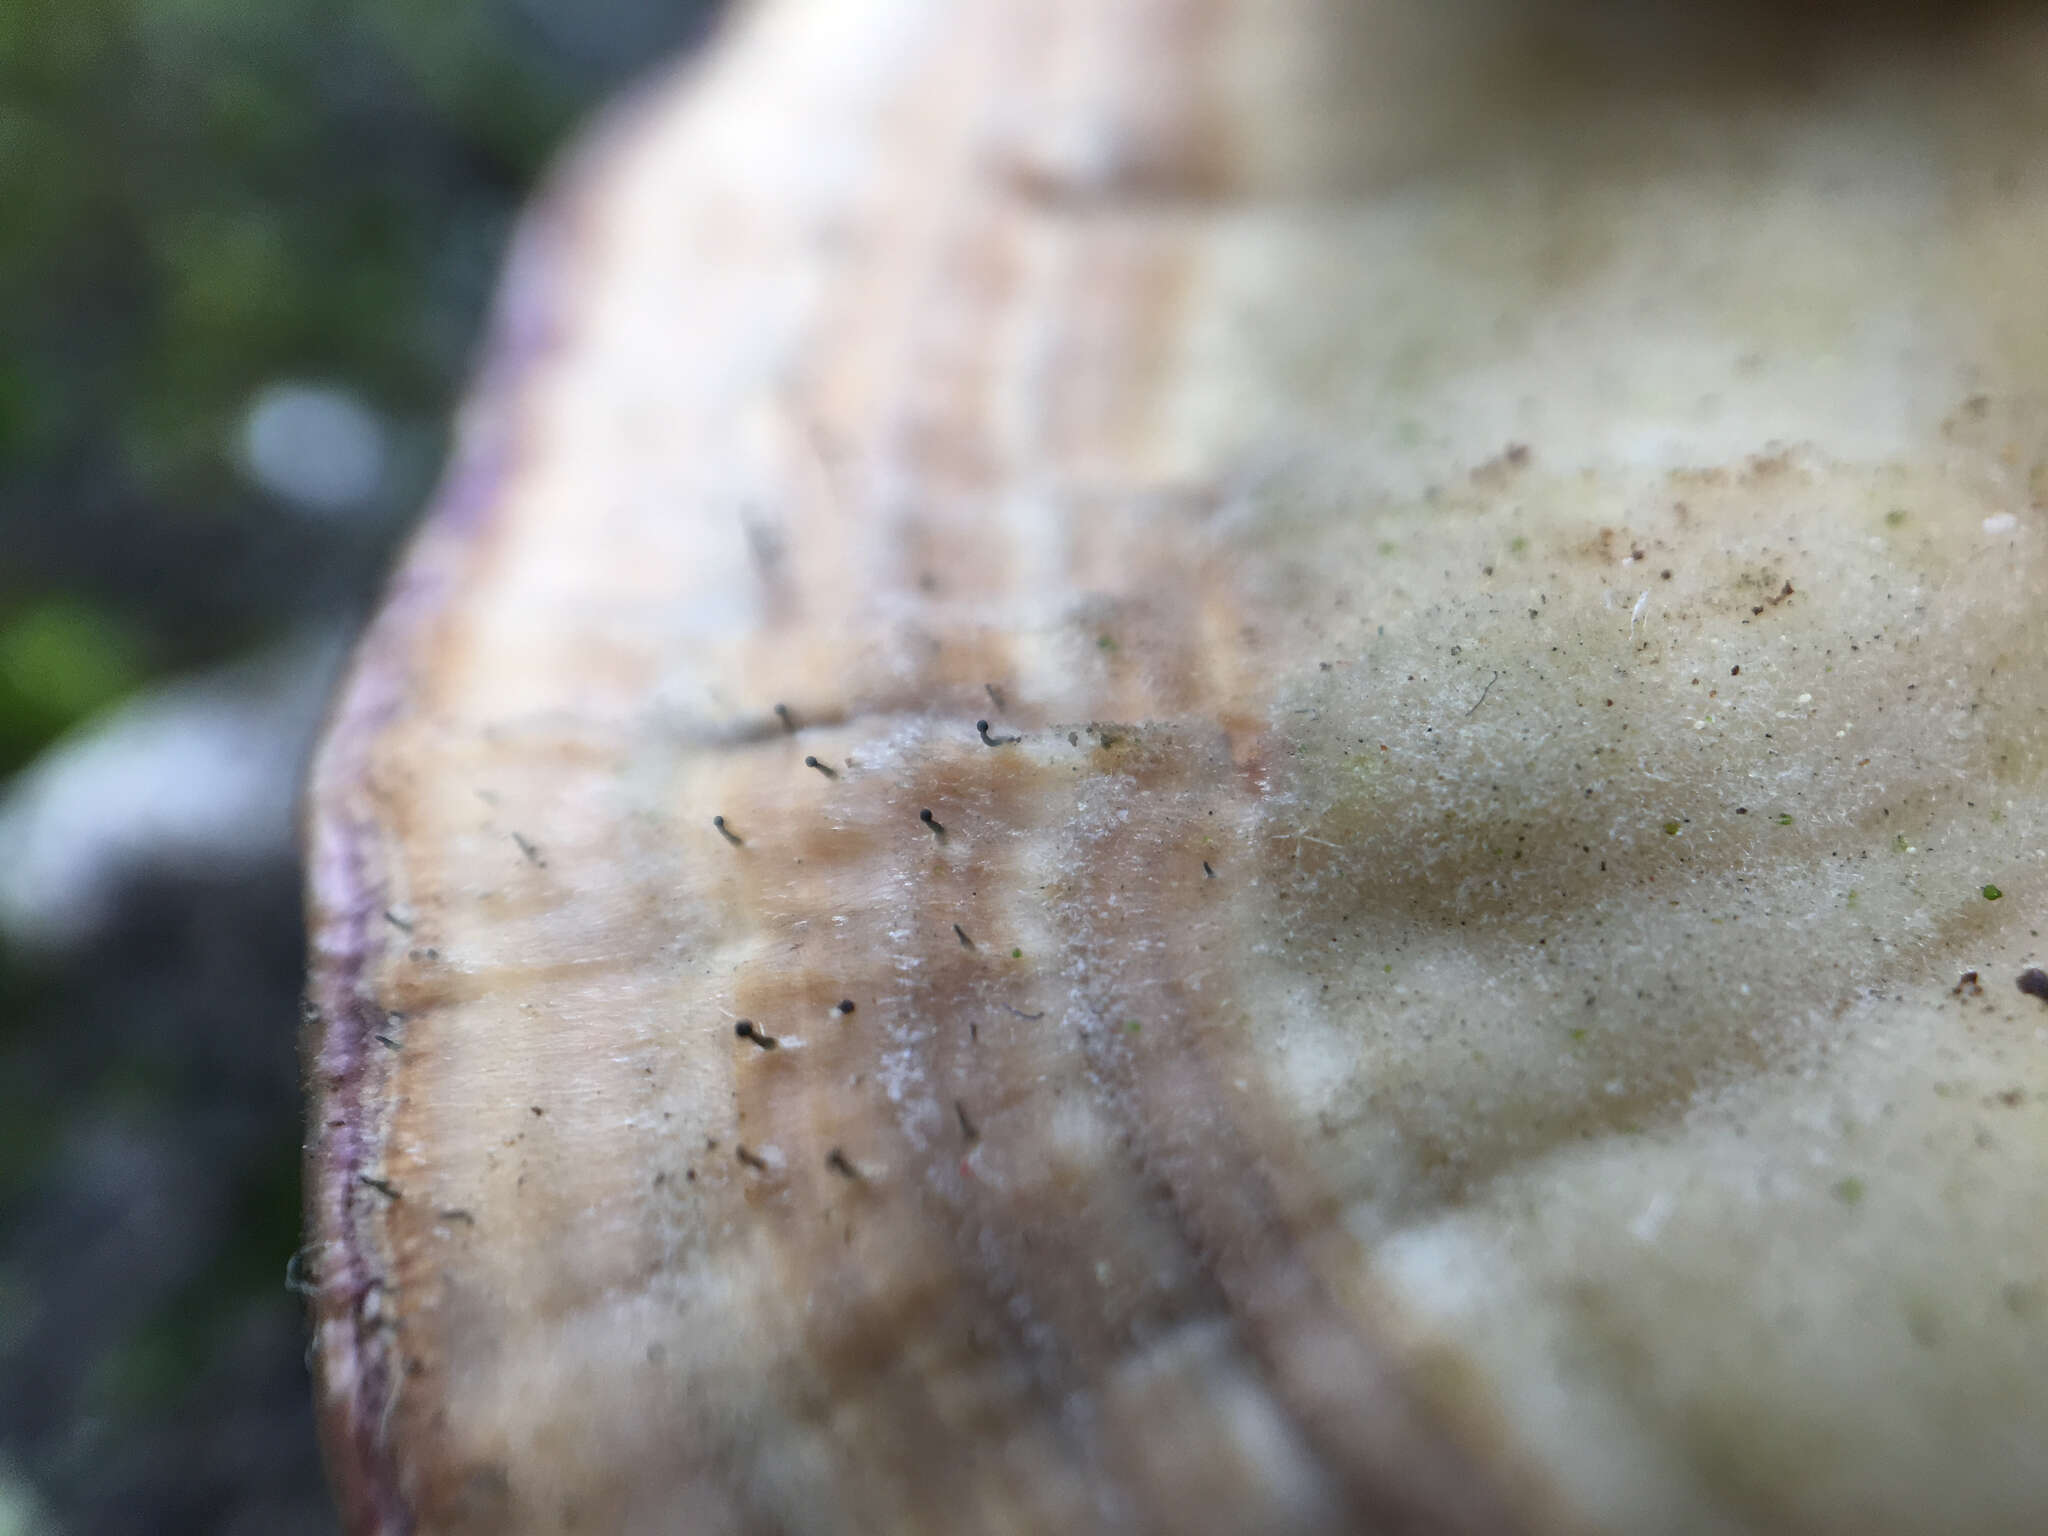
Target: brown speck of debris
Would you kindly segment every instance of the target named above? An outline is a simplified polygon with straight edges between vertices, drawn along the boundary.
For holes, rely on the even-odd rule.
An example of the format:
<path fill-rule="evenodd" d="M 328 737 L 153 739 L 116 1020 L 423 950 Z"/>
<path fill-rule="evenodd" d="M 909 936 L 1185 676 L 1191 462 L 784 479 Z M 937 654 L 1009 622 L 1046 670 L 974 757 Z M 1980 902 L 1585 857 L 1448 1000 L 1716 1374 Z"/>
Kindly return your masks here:
<path fill-rule="evenodd" d="M 1739 676 L 1741 671 L 1739 664 L 1731 667 L 1730 676 Z"/>
<path fill-rule="evenodd" d="M 735 1144 L 734 1156 L 745 1166 L 757 1172 L 767 1172 L 769 1166 L 767 1161 L 742 1144 Z"/>
<path fill-rule="evenodd" d="M 2020 991 L 2048 1003 L 2048 972 L 2036 967 L 2031 967 L 2021 972 L 2016 983 Z"/>
<path fill-rule="evenodd" d="M 841 1016 L 853 1014 L 856 1010 L 856 1005 L 852 999 L 844 999 L 836 1005 L 836 1010 Z"/>
<path fill-rule="evenodd" d="M 1952 995 L 1960 997 L 1974 997 L 1981 996 L 1983 991 L 1978 971 L 1969 970 L 1962 973 L 1957 984 L 1952 990 Z"/>
<path fill-rule="evenodd" d="M 533 1105 L 529 1107 L 531 1112 L 535 1117 L 542 1117 L 545 1113 L 544 1107 L 537 1105 Z"/>
<path fill-rule="evenodd" d="M 964 1138 L 970 1143 L 978 1141 L 980 1136 L 979 1128 L 966 1110 L 962 1102 L 956 1101 L 956 1115 Z"/>
<path fill-rule="evenodd" d="M 844 1178 L 858 1182 L 862 1176 L 840 1148 L 834 1147 L 827 1153 L 826 1164 L 829 1169 Z"/>
<path fill-rule="evenodd" d="M 1502 483 L 1511 471 L 1523 469 L 1528 465 L 1532 454 L 1526 444 L 1515 442 L 1507 444 L 1501 452 L 1473 470 L 1471 477 L 1475 483 L 1483 485 Z"/>

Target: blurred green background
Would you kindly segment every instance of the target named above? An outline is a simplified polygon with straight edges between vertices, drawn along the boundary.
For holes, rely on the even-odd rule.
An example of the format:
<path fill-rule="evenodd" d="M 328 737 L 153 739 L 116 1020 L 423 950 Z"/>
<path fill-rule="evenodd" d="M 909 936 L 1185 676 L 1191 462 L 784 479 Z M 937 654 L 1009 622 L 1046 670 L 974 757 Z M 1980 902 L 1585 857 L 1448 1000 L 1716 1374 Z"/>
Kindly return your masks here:
<path fill-rule="evenodd" d="M 595 104 L 701 36 L 713 0 L 0 0 L 0 1249 L 0 1536 L 29 1531 L 283 1533 L 334 1529 L 311 1436 L 302 1315 L 283 1278 L 299 1237 L 297 1005 L 303 962 L 290 796 L 320 701 L 395 549 L 430 488 L 513 215 L 566 132 Z"/>

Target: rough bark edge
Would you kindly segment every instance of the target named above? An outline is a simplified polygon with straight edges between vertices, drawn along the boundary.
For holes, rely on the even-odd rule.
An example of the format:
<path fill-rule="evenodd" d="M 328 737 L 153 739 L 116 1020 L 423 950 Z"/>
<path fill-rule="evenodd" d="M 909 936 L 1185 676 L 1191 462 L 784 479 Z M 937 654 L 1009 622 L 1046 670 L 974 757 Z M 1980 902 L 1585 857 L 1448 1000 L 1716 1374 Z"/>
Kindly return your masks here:
<path fill-rule="evenodd" d="M 388 877 L 383 858 L 394 834 L 381 812 L 373 774 L 378 739 L 415 705 L 414 673 L 441 617 L 471 571 L 519 467 L 528 381 L 562 340 L 586 212 L 596 200 L 604 166 L 621 156 L 677 82 L 666 70 L 626 96 L 580 132 L 515 226 L 443 472 L 330 704 L 307 780 L 301 819 L 310 966 L 301 1054 L 307 1081 L 308 1125 L 303 1171 L 316 1429 L 344 1529 L 360 1536 L 409 1536 L 415 1527 L 402 1451 L 389 1440 L 386 1423 L 397 1365 L 394 1333 L 370 1298 L 386 1289 L 385 1219 L 391 1200 L 362 1181 L 381 1162 L 396 1055 L 374 1039 L 388 1027 L 375 976 L 389 945 L 406 936 L 386 918 Z"/>

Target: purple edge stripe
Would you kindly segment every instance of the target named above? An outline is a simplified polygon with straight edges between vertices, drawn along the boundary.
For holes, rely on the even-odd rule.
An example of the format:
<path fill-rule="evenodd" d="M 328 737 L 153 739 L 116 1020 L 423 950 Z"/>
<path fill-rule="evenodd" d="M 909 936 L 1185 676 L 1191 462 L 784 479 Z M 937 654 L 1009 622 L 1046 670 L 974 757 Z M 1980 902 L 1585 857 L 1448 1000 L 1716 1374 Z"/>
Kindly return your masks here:
<path fill-rule="evenodd" d="M 444 474 L 332 704 L 311 771 L 304 821 L 311 999 L 318 1013 L 304 1048 L 311 1120 L 306 1148 L 306 1210 L 314 1272 L 315 1407 L 330 1478 L 347 1530 L 369 1536 L 410 1536 L 416 1522 L 383 1421 L 396 1354 L 388 1324 L 363 1317 L 366 1297 L 384 1285 L 379 1257 L 362 1240 L 388 1202 L 360 1181 L 381 1157 L 382 1092 L 392 1063 L 374 1037 L 387 1027 L 372 970 L 395 930 L 382 917 L 389 897 L 376 852 L 383 838 L 371 775 L 375 742 L 412 704 L 412 672 L 421 648 L 491 527 L 519 456 L 525 380 L 560 342 L 576 228 L 601 164 L 649 117 L 662 82 L 659 77 L 610 108 L 550 176 L 546 192 L 519 221 Z M 344 1327 L 332 1351 L 348 1367 L 345 1399 L 328 1392 L 330 1324 Z"/>

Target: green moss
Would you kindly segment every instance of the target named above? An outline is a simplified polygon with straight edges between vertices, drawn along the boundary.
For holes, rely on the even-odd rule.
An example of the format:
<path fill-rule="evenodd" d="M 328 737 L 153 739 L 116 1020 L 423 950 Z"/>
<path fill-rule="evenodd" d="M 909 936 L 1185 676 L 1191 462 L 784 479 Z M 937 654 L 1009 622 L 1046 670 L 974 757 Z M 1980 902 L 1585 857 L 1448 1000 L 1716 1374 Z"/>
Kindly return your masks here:
<path fill-rule="evenodd" d="M 1681 822 L 1674 820 L 1667 820 L 1663 825 L 1663 830 L 1667 836 L 1677 836 L 1681 830 Z"/>
<path fill-rule="evenodd" d="M 132 690 L 143 678 L 139 644 L 131 632 L 107 612 L 89 604 L 53 598 L 19 610 L 0 620 L 0 772 L 19 765 L 55 736 Z"/>
<path fill-rule="evenodd" d="M 1996 901 L 2002 898 L 2003 892 L 1997 885 L 1987 883 L 1981 889 L 1982 897 L 1988 901 Z"/>
<path fill-rule="evenodd" d="M 1850 1176 L 1837 1181 L 1831 1188 L 1832 1195 L 1843 1204 L 1852 1207 L 1857 1205 L 1863 1200 L 1865 1193 L 1865 1183 L 1858 1177 Z"/>

